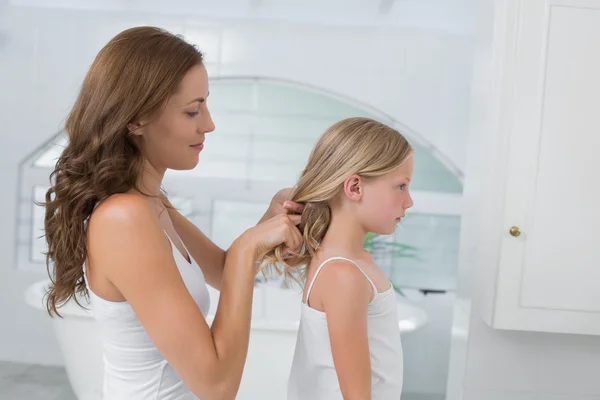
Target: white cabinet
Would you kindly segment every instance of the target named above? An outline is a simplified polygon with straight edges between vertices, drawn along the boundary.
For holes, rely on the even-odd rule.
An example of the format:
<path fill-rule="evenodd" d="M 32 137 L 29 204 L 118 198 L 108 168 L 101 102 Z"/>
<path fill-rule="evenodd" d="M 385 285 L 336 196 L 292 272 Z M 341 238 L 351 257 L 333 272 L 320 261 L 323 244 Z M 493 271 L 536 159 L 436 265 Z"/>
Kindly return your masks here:
<path fill-rule="evenodd" d="M 600 0 L 500 0 L 496 2 L 494 36 L 487 44 L 488 65 L 484 65 L 477 100 L 484 103 L 473 106 L 481 115 L 475 117 L 473 136 L 482 135 L 478 140 L 482 155 L 473 185 L 479 184 L 483 189 L 477 198 L 482 204 L 478 218 L 478 270 L 485 281 L 478 294 L 484 297 L 483 317 L 493 328 L 504 329 L 600 335 Z"/>

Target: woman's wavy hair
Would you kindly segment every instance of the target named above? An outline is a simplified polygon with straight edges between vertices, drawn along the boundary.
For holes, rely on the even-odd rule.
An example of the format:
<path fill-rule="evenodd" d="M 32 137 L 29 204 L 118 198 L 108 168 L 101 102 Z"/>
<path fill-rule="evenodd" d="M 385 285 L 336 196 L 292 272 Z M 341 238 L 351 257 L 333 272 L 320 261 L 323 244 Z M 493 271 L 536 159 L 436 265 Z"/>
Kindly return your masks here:
<path fill-rule="evenodd" d="M 299 254 L 289 254 L 283 257 L 283 244 L 266 254 L 261 265 L 263 271 L 273 266 L 277 274 L 301 283 L 305 280 L 306 267 L 320 248 L 320 244 L 327 232 L 331 219 L 330 203 L 342 193 L 344 181 L 350 176 L 356 174 L 365 179 L 374 178 L 385 174 L 399 167 L 413 151 L 405 137 L 396 130 L 384 124 L 369 118 L 358 117 L 341 120 L 327 129 L 316 144 L 293 192 L 291 200 L 305 205 L 299 228 L 302 233 L 304 244 Z"/>
<path fill-rule="evenodd" d="M 157 118 L 187 72 L 193 67 L 203 63 L 202 53 L 194 46 L 186 42 L 183 38 L 156 27 L 134 27 L 119 33 L 100 50 L 86 75 L 75 103 L 66 121 L 65 130 L 69 140 L 50 176 L 51 186 L 45 198 L 45 235 L 48 246 L 46 262 L 51 284 L 46 299 L 46 307 L 50 315 L 60 315 L 57 308 L 72 299 L 79 303 L 76 294 L 88 295 L 84 279 L 83 266 L 87 256 L 86 235 L 86 222 L 98 202 L 113 194 L 126 192 L 137 187 L 144 160 L 133 136 L 129 134 L 127 125 L 141 118 Z"/>

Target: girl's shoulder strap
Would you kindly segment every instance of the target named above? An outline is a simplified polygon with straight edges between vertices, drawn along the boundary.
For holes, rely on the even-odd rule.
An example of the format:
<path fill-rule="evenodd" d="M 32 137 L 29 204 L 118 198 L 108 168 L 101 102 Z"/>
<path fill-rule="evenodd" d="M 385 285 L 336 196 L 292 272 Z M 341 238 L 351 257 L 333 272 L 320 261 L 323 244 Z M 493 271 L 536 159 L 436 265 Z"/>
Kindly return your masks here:
<path fill-rule="evenodd" d="M 337 257 L 332 257 L 328 258 L 321 263 L 315 272 L 313 276 L 307 291 L 306 296 L 306 304 L 309 305 L 309 297 L 313 286 L 319 273 L 326 264 L 331 261 L 339 260 L 348 262 L 356 266 L 363 274 L 368 281 L 371 285 L 373 289 L 375 294 L 377 293 L 377 289 L 374 283 L 370 278 L 356 262 L 350 259 L 343 257 L 335 256 Z"/>

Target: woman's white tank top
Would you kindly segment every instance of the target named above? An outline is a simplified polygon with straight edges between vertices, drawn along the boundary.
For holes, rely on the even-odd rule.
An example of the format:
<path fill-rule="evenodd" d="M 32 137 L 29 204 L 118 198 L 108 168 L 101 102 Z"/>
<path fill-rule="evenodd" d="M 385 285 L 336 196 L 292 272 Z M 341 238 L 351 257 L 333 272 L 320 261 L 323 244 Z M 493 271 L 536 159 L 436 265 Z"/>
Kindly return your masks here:
<path fill-rule="evenodd" d="M 186 386 L 153 343 L 128 302 L 111 302 L 97 296 L 90 289 L 86 279 L 86 284 L 90 293 L 91 309 L 97 323 L 102 342 L 104 367 L 103 400 L 193 400 L 198 399 Z M 170 239 L 173 250 L 174 258 L 182 278 L 189 292 L 205 317 L 210 309 L 210 299 L 204 276 L 200 268 L 193 259 L 191 263 L 186 260 Z"/>
<path fill-rule="evenodd" d="M 367 321 L 371 368 L 371 400 L 400 400 L 403 383 L 403 356 L 397 312 L 396 296 L 393 287 L 384 292 L 378 292 L 372 280 L 354 261 L 341 257 L 332 257 L 321 263 L 314 275 L 306 294 L 306 302 L 302 301 L 300 325 L 288 385 L 288 400 L 343 400 L 332 357 L 326 314 L 310 307 L 308 303 L 311 290 L 318 275 L 327 262 L 334 260 L 343 260 L 354 264 L 365 276 L 373 288 L 375 295 L 368 307 Z"/>

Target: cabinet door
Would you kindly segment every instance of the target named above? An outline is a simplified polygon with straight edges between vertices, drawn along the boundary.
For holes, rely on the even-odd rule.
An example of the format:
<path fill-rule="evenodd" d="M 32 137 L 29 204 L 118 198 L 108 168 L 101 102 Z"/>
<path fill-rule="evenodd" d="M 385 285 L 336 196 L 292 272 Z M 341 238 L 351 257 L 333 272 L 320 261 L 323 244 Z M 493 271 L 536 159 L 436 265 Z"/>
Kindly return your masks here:
<path fill-rule="evenodd" d="M 492 325 L 497 328 L 587 334 L 600 334 L 600 1 L 594 0 L 527 0 L 520 2 L 517 45 L 515 49 L 511 83 L 508 161 L 506 175 L 504 222 L 497 279 L 497 290 Z"/>

